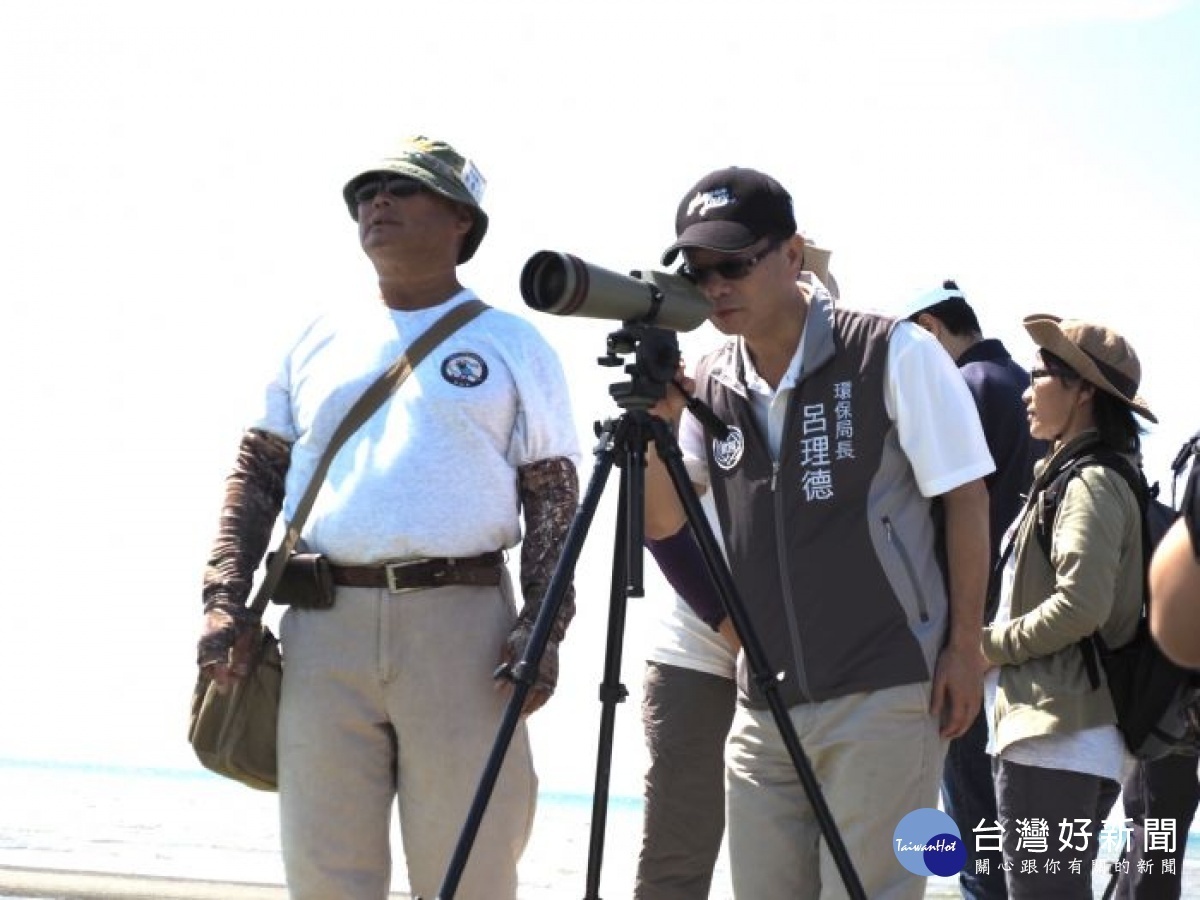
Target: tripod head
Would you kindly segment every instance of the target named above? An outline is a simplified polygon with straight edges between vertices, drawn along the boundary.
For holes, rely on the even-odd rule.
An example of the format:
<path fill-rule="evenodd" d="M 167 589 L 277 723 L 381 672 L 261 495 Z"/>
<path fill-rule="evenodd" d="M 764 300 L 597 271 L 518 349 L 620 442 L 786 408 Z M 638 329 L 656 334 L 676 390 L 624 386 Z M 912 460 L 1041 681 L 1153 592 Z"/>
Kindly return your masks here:
<path fill-rule="evenodd" d="M 609 394 L 623 410 L 648 410 L 666 396 L 667 385 L 674 380 L 680 358 L 677 335 L 675 331 L 635 322 L 627 322 L 623 327 L 607 335 L 606 354 L 597 360 L 599 365 L 610 367 L 624 366 L 624 372 L 631 377 L 626 381 L 609 385 Z M 626 364 L 624 357 L 633 354 L 633 362 Z"/>
<path fill-rule="evenodd" d="M 729 427 L 699 398 L 689 395 L 674 381 L 680 359 L 677 335 L 675 331 L 636 322 L 628 322 L 623 328 L 608 335 L 606 356 L 598 358 L 599 365 L 614 367 L 623 365 L 622 355 L 634 354 L 634 363 L 625 366 L 625 372 L 631 376 L 628 381 L 609 385 L 609 393 L 622 409 L 647 411 L 666 395 L 668 385 L 673 383 L 686 397 L 686 407 L 695 415 L 709 435 L 723 441 L 729 435 Z"/>

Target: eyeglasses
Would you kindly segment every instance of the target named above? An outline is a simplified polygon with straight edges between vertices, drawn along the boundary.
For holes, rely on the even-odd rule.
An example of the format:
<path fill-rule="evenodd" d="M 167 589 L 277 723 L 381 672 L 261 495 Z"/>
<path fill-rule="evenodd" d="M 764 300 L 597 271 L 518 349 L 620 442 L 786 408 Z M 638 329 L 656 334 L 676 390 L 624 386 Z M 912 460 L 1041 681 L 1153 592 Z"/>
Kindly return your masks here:
<path fill-rule="evenodd" d="M 1058 378 L 1065 381 L 1072 380 L 1078 377 L 1077 373 L 1070 370 L 1057 368 L 1032 368 L 1029 373 L 1031 380 L 1039 380 L 1049 378 Z"/>
<path fill-rule="evenodd" d="M 720 262 L 709 266 L 697 267 L 685 262 L 677 273 L 698 285 L 703 285 L 715 274 L 728 281 L 741 280 L 749 276 L 758 263 L 781 246 L 783 241 L 773 238 L 762 250 L 752 256 Z"/>
<path fill-rule="evenodd" d="M 375 179 L 362 184 L 354 191 L 354 199 L 358 205 L 373 201 L 383 191 L 396 198 L 403 198 L 412 197 L 423 190 L 422 184 L 414 179 L 401 176 Z"/>

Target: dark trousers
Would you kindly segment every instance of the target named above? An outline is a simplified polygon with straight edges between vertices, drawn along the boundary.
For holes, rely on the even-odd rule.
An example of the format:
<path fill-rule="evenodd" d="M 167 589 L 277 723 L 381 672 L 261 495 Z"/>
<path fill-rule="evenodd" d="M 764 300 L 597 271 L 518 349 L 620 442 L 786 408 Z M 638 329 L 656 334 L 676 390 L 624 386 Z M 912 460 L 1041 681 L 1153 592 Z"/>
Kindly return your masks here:
<path fill-rule="evenodd" d="M 1189 830 L 1200 796 L 1200 784 L 1197 777 L 1198 758 L 1194 755 L 1172 755 L 1150 762 L 1139 762 L 1128 775 L 1123 786 L 1123 803 L 1126 817 L 1132 820 L 1129 850 L 1124 854 L 1114 896 L 1120 900 L 1176 900 L 1180 897 L 1183 860 Z M 1175 844 L 1173 852 L 1146 849 L 1146 822 L 1147 818 L 1173 821 L 1175 825 Z M 1164 863 L 1173 859 L 1174 873 L 1164 873 Z M 1152 835 L 1151 843 L 1159 845 Z"/>
<path fill-rule="evenodd" d="M 724 747 L 736 706 L 736 686 L 733 680 L 686 668 L 651 662 L 646 667 L 643 706 L 643 723 L 651 762 L 645 778 L 643 842 L 636 871 L 635 900 L 701 900 L 708 896 L 724 830 Z"/>
<path fill-rule="evenodd" d="M 1007 889 L 1012 900 L 1091 900 L 1093 867 L 1099 848 L 1099 835 L 1105 819 L 1120 791 L 1120 785 L 1114 780 L 1070 771 L 1027 766 L 997 758 L 994 765 L 999 821 L 1002 829 Z M 1060 849 L 1059 822 L 1083 820 L 1087 823 L 1088 838 L 1076 837 L 1067 849 Z M 1043 853 L 1036 842 L 1020 836 L 1021 820 L 1043 820 L 1048 826 Z"/>
<path fill-rule="evenodd" d="M 960 890 L 964 900 L 1007 900 L 1008 895 L 1002 866 L 1003 856 L 999 850 L 991 850 L 986 842 L 981 850 L 977 850 L 974 831 L 982 820 L 984 828 L 993 828 L 998 818 L 991 757 L 986 752 L 988 733 L 986 714 L 982 709 L 968 731 L 960 737 L 950 742 L 944 764 L 941 788 L 944 811 L 955 820 L 967 845 L 968 855 L 966 864 L 960 876 Z M 983 864 L 977 867 L 976 860 L 982 860 Z"/>

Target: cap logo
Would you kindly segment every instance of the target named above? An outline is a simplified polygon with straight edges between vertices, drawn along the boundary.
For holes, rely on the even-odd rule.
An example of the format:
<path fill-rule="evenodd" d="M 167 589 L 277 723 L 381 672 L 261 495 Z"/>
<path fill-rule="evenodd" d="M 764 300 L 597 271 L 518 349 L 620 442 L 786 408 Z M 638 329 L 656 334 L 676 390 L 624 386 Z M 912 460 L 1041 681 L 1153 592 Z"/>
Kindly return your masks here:
<path fill-rule="evenodd" d="M 477 204 L 481 205 L 486 185 L 486 181 L 481 173 L 471 160 L 467 159 L 464 163 L 461 178 L 465 187 Z"/>
<path fill-rule="evenodd" d="M 734 198 L 730 188 L 722 187 L 704 192 L 698 192 L 687 205 L 687 217 L 699 216 L 703 218 L 710 210 L 720 208 L 734 202 Z"/>

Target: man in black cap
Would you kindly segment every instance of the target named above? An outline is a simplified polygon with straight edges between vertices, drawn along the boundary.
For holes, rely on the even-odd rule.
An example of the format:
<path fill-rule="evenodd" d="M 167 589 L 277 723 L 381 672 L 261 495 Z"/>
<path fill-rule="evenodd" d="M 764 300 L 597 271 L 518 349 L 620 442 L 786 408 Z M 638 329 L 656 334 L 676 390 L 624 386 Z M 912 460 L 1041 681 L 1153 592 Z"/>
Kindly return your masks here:
<path fill-rule="evenodd" d="M 285 660 L 278 734 L 281 835 L 289 896 L 295 900 L 384 900 L 391 882 L 390 817 L 397 806 L 411 892 L 432 899 L 440 889 L 502 720 L 507 695 L 493 681 L 498 666 L 521 659 L 576 508 L 578 446 L 559 358 L 528 321 L 488 307 L 441 342 L 337 452 L 301 533 L 308 550 L 326 556 L 334 588 L 323 605 L 291 605 L 280 623 Z M 291 523 L 321 456 L 356 399 L 444 314 L 477 300 L 458 280 L 457 266 L 471 259 L 489 225 L 481 205 L 483 180 L 472 163 L 444 142 L 416 136 L 349 180 L 342 191 L 359 240 L 378 277 L 379 297 L 338 308 L 305 328 L 284 359 L 244 437 L 226 492 L 218 535 L 205 572 L 199 663 L 221 685 L 242 675 L 235 647 L 247 624 L 246 597 L 278 514 Z M 516 729 L 455 895 L 460 900 L 516 900 L 518 863 L 531 827 L 537 788 L 524 722 Z M 572 592 L 563 604 L 523 710 L 530 714 L 550 698 L 557 676 L 557 649 L 575 608 Z M 519 615 L 503 552 L 521 542 Z"/>
<path fill-rule="evenodd" d="M 730 339 L 699 362 L 694 389 L 731 428 L 722 441 L 707 437 L 676 395 L 659 404 L 655 413 L 678 424 L 680 445 L 698 491 L 713 490 L 727 554 L 751 623 L 773 670 L 780 673 L 779 690 L 868 897 L 920 899 L 925 884 L 892 853 L 895 827 L 910 811 L 935 806 L 945 742 L 966 730 L 980 708 L 982 664 L 980 638 L 988 559 L 987 493 L 982 480 L 994 467 L 969 393 L 950 359 L 925 331 L 891 318 L 834 307 L 828 292 L 799 280 L 806 252 L 787 191 L 771 177 L 750 168 L 713 171 L 687 192 L 677 211 L 676 241 L 663 256 L 666 265 L 683 253 L 682 273 L 692 278 L 712 304 L 711 322 Z M 756 900 L 844 896 L 840 877 L 759 685 L 749 682 L 743 659 L 739 672 L 739 704 L 726 753 L 729 847 L 735 894 Z M 659 460 L 649 459 L 646 536 L 661 543 L 691 542 L 681 505 Z M 937 496 L 945 506 L 948 570 L 944 577 L 937 559 L 931 501 Z M 719 608 L 696 609 L 713 628 L 728 627 Z"/>
<path fill-rule="evenodd" d="M 736 706 L 736 636 L 729 640 L 712 630 L 694 614 L 684 595 L 693 592 L 681 585 L 651 632 L 643 685 L 642 720 L 649 760 L 643 783 L 643 835 L 634 887 L 634 900 L 692 900 L 708 896 L 725 832 L 723 749 Z M 828 268 L 830 252 L 806 240 L 805 267 L 800 280 L 814 289 L 827 289 L 836 301 L 838 284 Z M 702 507 L 715 533 L 720 533 L 710 493 L 701 498 Z M 689 566 L 699 582 L 707 579 L 702 563 Z M 658 552 L 655 543 L 650 543 L 651 553 Z"/>

